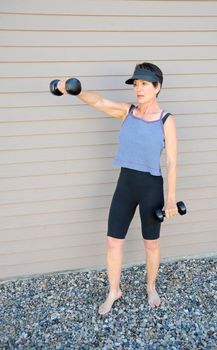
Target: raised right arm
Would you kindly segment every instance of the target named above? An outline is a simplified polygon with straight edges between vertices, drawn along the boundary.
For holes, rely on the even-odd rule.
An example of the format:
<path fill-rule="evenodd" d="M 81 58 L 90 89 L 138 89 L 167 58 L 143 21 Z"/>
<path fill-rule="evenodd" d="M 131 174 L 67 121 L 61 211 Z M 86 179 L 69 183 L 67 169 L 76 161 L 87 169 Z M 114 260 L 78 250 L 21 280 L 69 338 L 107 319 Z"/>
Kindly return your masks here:
<path fill-rule="evenodd" d="M 96 93 L 95 92 L 82 90 L 76 97 L 77 97 L 84 102 L 96 109 L 102 111 L 111 116 L 117 118 L 121 119 L 123 121 L 127 115 L 131 104 L 127 103 L 117 102 L 107 99 Z M 67 80 L 63 80 L 58 83 L 58 88 L 61 92 L 65 94 L 66 93 L 65 86 L 65 81 Z"/>

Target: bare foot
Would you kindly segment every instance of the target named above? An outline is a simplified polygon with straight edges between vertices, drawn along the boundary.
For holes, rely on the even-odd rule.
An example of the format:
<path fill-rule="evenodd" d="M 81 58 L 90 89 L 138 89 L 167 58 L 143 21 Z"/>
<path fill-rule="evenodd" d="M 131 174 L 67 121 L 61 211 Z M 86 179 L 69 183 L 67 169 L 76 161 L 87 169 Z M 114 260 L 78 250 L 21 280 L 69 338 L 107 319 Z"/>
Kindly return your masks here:
<path fill-rule="evenodd" d="M 105 301 L 99 308 L 99 314 L 103 315 L 107 313 L 111 310 L 113 303 L 120 298 L 121 298 L 122 294 L 122 293 L 120 290 L 116 295 L 109 293 Z"/>
<path fill-rule="evenodd" d="M 148 302 L 151 307 L 159 306 L 161 302 L 161 300 L 156 290 L 155 289 L 149 290 L 147 288 L 148 298 Z"/>

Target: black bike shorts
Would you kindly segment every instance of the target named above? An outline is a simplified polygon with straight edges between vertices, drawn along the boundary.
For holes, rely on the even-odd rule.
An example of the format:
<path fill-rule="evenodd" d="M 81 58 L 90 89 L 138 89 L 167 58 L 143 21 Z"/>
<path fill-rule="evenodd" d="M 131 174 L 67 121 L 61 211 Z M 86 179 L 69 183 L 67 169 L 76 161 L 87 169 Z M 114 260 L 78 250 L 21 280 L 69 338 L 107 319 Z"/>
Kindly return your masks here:
<path fill-rule="evenodd" d="M 127 168 L 121 167 L 120 173 L 109 211 L 107 236 L 121 239 L 125 238 L 130 224 L 134 216 L 138 204 L 141 222 L 142 235 L 144 239 L 151 240 L 158 239 L 160 235 L 161 222 L 159 222 L 154 213 L 155 209 L 159 209 L 163 208 L 164 204 L 163 177 L 151 175 L 150 173 Z"/>

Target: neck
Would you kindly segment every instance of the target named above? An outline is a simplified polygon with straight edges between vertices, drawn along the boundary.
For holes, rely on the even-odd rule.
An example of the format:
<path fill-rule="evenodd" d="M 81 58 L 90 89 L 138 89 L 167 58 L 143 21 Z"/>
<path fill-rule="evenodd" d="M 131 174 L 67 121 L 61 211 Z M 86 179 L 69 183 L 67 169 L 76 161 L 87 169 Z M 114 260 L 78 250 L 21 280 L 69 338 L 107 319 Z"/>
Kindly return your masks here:
<path fill-rule="evenodd" d="M 138 107 L 138 111 L 139 109 L 140 113 L 145 114 L 156 114 L 160 112 L 161 111 L 159 106 L 157 102 L 155 101 L 154 101 L 147 103 L 143 104 L 139 104 Z"/>

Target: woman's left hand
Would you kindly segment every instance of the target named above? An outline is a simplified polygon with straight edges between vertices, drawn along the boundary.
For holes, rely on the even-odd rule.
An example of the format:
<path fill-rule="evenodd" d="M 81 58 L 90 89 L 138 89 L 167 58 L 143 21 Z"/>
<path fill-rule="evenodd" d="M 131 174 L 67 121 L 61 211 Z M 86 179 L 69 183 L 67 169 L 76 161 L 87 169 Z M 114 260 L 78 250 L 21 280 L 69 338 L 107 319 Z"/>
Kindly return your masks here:
<path fill-rule="evenodd" d="M 178 214 L 178 209 L 175 201 L 167 201 L 163 209 L 165 211 L 165 215 L 167 219 L 172 217 Z"/>

